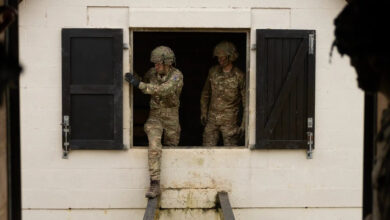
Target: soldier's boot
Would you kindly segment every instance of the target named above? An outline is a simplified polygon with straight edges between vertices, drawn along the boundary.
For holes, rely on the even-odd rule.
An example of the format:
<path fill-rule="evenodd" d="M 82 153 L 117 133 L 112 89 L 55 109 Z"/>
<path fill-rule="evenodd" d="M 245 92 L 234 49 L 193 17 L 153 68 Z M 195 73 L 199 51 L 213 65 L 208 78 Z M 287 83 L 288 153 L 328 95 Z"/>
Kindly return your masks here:
<path fill-rule="evenodd" d="M 154 198 L 160 195 L 161 194 L 160 185 L 160 181 L 158 180 L 152 180 L 151 183 L 149 190 L 146 192 L 145 196 L 148 198 Z"/>

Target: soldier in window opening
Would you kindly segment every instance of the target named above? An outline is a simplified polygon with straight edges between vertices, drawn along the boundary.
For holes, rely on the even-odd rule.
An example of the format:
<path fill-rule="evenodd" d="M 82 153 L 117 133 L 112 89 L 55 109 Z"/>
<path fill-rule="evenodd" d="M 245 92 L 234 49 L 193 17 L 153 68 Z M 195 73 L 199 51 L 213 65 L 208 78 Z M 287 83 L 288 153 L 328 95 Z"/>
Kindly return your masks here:
<path fill-rule="evenodd" d="M 170 146 L 178 146 L 180 135 L 179 112 L 178 112 L 180 103 L 179 99 L 183 85 L 183 77 L 182 72 L 172 66 L 175 61 L 175 57 L 174 53 L 169 47 L 163 46 L 159 46 L 152 51 L 150 60 L 154 63 L 154 68 L 150 68 L 143 78 L 143 82 L 141 82 L 130 73 L 126 73 L 125 79 L 135 87 L 140 89 L 143 93 L 151 95 L 149 117 L 143 128 L 147 134 L 149 142 L 148 159 L 151 184 L 149 189 L 146 193 L 146 197 L 151 198 L 157 197 L 160 193 L 160 173 L 162 148 L 161 139 L 164 132 L 164 144 Z"/>
<path fill-rule="evenodd" d="M 201 122 L 205 127 L 203 135 L 203 146 L 216 146 L 219 138 L 219 132 L 223 133 L 222 134 L 224 146 L 234 146 L 238 144 L 239 137 L 243 136 L 245 132 L 245 117 L 243 116 L 242 122 L 240 127 L 237 126 L 240 101 L 245 108 L 245 77 L 243 72 L 232 64 L 238 57 L 238 53 L 235 46 L 231 42 L 223 41 L 216 45 L 213 52 L 213 55 L 218 58 L 219 65 L 214 66 L 210 68 L 209 73 L 201 94 L 200 104 L 201 106 Z"/>
<path fill-rule="evenodd" d="M 390 44 L 386 28 L 389 23 L 389 15 L 388 11 L 390 4 L 389 0 L 374 0 L 370 1 L 356 0 L 351 0 L 335 20 L 335 34 L 336 38 L 334 44 L 342 55 L 347 54 L 350 58 L 351 65 L 356 69 L 358 85 L 364 92 L 372 93 L 380 92 L 384 95 L 390 104 Z M 381 129 L 377 137 L 377 144 L 374 157 L 374 166 L 372 172 L 372 183 L 373 201 L 372 214 L 362 217 L 368 220 L 390 220 L 390 106 L 382 112 Z"/>

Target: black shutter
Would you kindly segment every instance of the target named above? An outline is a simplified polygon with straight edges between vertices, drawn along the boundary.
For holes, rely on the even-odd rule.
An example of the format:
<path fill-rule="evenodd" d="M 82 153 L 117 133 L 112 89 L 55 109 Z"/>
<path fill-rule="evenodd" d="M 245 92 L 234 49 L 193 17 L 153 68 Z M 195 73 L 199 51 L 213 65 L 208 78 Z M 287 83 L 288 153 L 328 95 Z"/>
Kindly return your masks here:
<path fill-rule="evenodd" d="M 64 119 L 69 115 L 70 136 L 65 137 L 67 132 L 63 132 L 64 151 L 67 152 L 66 142 L 69 141 L 69 149 L 123 149 L 122 94 L 122 90 L 123 34 L 121 29 L 62 29 L 62 102 L 63 128 L 66 128 Z"/>
<path fill-rule="evenodd" d="M 257 30 L 257 52 L 256 93 L 256 148 L 263 149 L 295 149 L 308 148 L 308 140 L 312 137 L 313 143 L 312 147 L 314 148 L 314 100 L 315 78 L 315 30 Z"/>

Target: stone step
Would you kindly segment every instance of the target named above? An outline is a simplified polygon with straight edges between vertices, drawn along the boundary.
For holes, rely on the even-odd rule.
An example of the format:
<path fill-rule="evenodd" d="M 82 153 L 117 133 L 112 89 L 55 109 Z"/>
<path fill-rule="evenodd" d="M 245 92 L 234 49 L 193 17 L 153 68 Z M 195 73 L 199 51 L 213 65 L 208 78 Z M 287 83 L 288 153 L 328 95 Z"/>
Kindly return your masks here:
<path fill-rule="evenodd" d="M 215 209 L 161 209 L 160 212 L 159 220 L 219 220 L 221 219 L 219 214 L 217 210 Z"/>
<path fill-rule="evenodd" d="M 206 209 L 215 208 L 216 204 L 217 190 L 215 189 L 185 189 L 179 188 L 181 189 L 164 189 L 161 195 L 161 201 L 160 205 L 161 209 L 202 209 Z"/>

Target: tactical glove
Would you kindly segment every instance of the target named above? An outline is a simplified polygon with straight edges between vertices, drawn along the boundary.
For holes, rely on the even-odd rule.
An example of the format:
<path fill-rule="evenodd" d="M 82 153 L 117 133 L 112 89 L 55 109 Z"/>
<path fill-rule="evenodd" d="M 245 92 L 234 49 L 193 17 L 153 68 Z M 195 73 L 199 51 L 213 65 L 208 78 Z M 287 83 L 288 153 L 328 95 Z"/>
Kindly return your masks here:
<path fill-rule="evenodd" d="M 134 86 L 134 87 L 139 88 L 140 81 L 132 74 L 130 73 L 126 73 L 125 76 L 125 80 Z"/>

